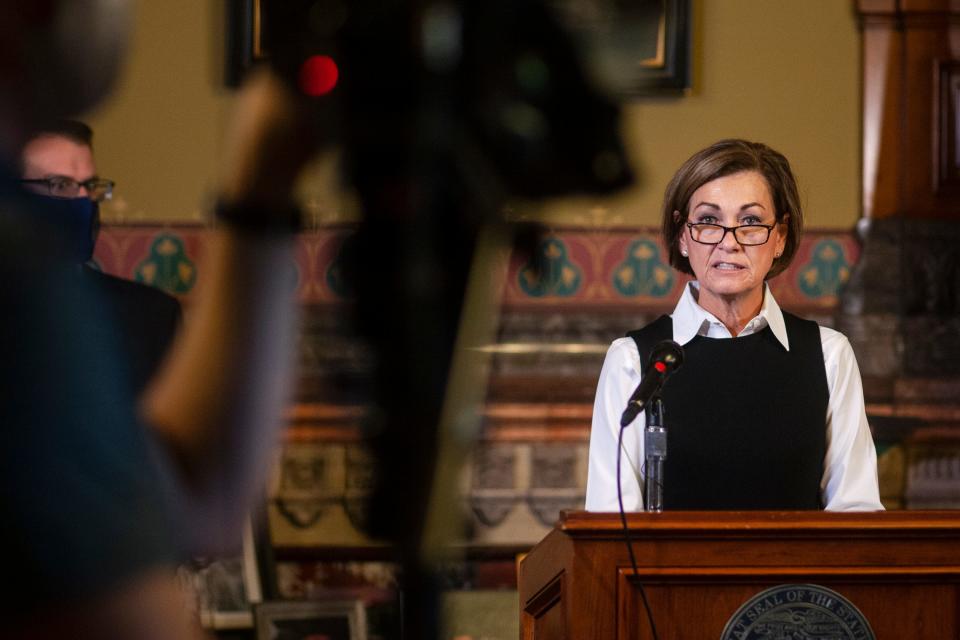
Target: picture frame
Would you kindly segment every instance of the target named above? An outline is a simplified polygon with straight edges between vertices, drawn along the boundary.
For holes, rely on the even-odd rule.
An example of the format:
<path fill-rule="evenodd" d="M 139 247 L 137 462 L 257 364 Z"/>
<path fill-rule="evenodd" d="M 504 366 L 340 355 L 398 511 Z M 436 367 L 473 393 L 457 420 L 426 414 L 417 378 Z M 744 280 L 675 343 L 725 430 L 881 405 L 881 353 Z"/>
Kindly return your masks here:
<path fill-rule="evenodd" d="M 240 85 L 245 74 L 255 62 L 263 57 L 262 28 L 262 9 L 261 0 L 229 0 L 225 5 L 225 35 L 226 41 L 224 77 L 226 86 L 235 87 Z"/>
<path fill-rule="evenodd" d="M 604 87 L 624 97 L 633 97 L 681 94 L 692 86 L 691 64 L 692 0 L 552 0 L 563 22 L 579 42 L 588 68 Z"/>
<path fill-rule="evenodd" d="M 315 637 L 324 637 L 333 640 L 367 640 L 366 612 L 361 600 L 347 600 L 343 601 L 276 601 L 264 602 L 256 607 L 256 640 L 304 640 Z"/>
<path fill-rule="evenodd" d="M 605 86 L 624 97 L 679 94 L 690 88 L 692 79 L 691 64 L 692 0 L 549 0 L 561 20 L 579 42 L 586 55 L 587 65 Z M 265 25 L 269 19 L 269 4 L 278 0 L 231 0 L 226 6 L 226 85 L 238 86 L 246 71 L 256 62 L 267 56 L 269 47 L 264 37 Z"/>

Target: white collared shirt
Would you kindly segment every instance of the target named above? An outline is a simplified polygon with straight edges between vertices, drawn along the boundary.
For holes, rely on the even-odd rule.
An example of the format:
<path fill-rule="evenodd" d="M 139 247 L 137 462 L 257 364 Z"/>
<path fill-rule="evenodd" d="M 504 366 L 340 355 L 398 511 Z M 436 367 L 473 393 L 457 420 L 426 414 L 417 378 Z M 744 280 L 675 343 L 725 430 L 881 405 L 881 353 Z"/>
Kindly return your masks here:
<path fill-rule="evenodd" d="M 829 396 L 826 419 L 827 449 L 820 486 L 822 501 L 828 511 L 863 511 L 883 509 L 879 496 L 876 453 L 865 412 L 861 378 L 853 351 L 846 337 L 833 329 L 820 326 L 820 332 Z M 590 511 L 618 511 L 616 475 L 616 452 L 620 418 L 630 396 L 641 380 L 643 367 L 633 338 L 626 337 L 615 340 L 608 350 L 599 379 L 593 414 L 586 495 L 586 509 Z M 691 282 L 685 289 L 671 317 L 673 322 L 673 339 L 683 346 L 699 335 L 711 338 L 733 338 L 726 326 L 696 302 L 697 283 Z M 644 457 L 642 432 L 645 421 L 642 412 L 624 432 L 621 466 L 621 486 L 624 510 L 631 511 L 643 510 L 641 470 Z M 789 351 L 789 343 L 783 314 L 766 284 L 760 313 L 750 321 L 738 337 L 744 337 L 758 332 L 769 326 L 774 336 Z"/>

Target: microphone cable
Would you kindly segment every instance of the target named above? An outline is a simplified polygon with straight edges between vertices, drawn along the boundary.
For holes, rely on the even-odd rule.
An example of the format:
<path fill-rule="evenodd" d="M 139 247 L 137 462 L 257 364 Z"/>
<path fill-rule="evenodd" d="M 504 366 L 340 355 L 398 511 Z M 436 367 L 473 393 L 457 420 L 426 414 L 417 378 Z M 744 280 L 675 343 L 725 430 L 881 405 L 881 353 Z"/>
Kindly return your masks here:
<path fill-rule="evenodd" d="M 621 481 L 621 459 L 623 455 L 622 444 L 624 431 L 627 426 L 621 426 L 619 430 L 617 452 L 616 472 L 617 482 L 617 493 L 620 516 L 625 540 L 629 555 L 635 581 L 640 593 L 652 634 L 653 640 L 659 640 L 656 628 L 643 583 L 639 580 L 639 573 L 632 545 L 632 541 L 623 505 Z"/>

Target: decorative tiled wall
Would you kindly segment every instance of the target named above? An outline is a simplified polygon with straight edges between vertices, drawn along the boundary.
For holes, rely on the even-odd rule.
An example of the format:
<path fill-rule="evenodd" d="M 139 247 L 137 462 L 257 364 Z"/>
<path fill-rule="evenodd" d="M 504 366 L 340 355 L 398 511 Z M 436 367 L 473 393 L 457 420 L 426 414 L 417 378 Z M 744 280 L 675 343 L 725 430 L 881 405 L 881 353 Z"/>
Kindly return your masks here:
<path fill-rule="evenodd" d="M 539 247 L 544 268 L 538 275 L 530 264 L 516 258 L 512 260 L 502 302 L 508 306 L 533 308 L 562 305 L 570 308 L 604 306 L 670 308 L 688 278 L 670 268 L 655 229 L 598 230 L 579 228 L 556 228 L 543 239 Z M 104 271 L 153 285 L 188 299 L 202 273 L 203 227 L 196 225 L 166 226 L 107 226 L 101 230 L 94 259 Z M 823 231 L 808 231 L 790 268 L 770 283 L 780 303 L 789 308 L 831 310 L 836 306 L 838 293 L 859 256 L 859 246 L 851 233 Z M 304 232 L 298 238 L 295 262 L 290 267 L 300 301 L 306 304 L 334 304 L 346 300 L 347 292 L 339 264 L 339 249 L 352 228 L 336 227 Z"/>
<path fill-rule="evenodd" d="M 202 225 L 159 226 L 147 225 L 125 226 L 107 225 L 100 230 L 93 261 L 103 270 L 109 273 L 155 286 L 188 301 L 202 275 L 202 255 L 207 232 Z M 295 282 L 298 298 L 305 304 L 339 303 L 345 299 L 345 289 L 339 267 L 338 257 L 340 244 L 349 233 L 347 228 L 335 228 L 302 233 L 297 240 L 295 258 L 289 267 L 291 281 Z"/>
<path fill-rule="evenodd" d="M 539 258 L 546 268 L 537 276 L 532 264 L 516 259 L 512 261 L 503 302 L 508 305 L 523 306 L 565 305 L 570 306 L 601 305 L 670 308 L 689 278 L 672 269 L 656 231 L 649 229 L 628 229 L 613 231 L 601 231 L 578 229 L 556 229 L 541 242 Z M 770 282 L 781 305 L 795 308 L 828 310 L 836 306 L 838 293 L 859 256 L 859 247 L 852 234 L 814 231 L 805 235 L 793 263 L 786 272 Z"/>

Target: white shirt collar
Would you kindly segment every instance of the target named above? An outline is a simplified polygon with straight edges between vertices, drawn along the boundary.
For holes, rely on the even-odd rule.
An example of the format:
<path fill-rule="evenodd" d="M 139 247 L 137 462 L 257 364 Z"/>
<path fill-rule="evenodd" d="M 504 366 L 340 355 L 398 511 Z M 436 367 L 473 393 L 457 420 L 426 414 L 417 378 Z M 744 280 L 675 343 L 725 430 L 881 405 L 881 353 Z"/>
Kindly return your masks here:
<path fill-rule="evenodd" d="M 713 338 L 733 338 L 722 322 L 699 305 L 696 299 L 700 284 L 692 280 L 686 287 L 672 314 L 674 340 L 683 346 L 699 334 Z M 760 331 L 769 326 L 773 334 L 785 349 L 789 351 L 789 342 L 782 311 L 773 296 L 768 285 L 764 283 L 764 292 L 763 303 L 757 316 L 750 320 L 738 337 L 743 337 Z"/>

